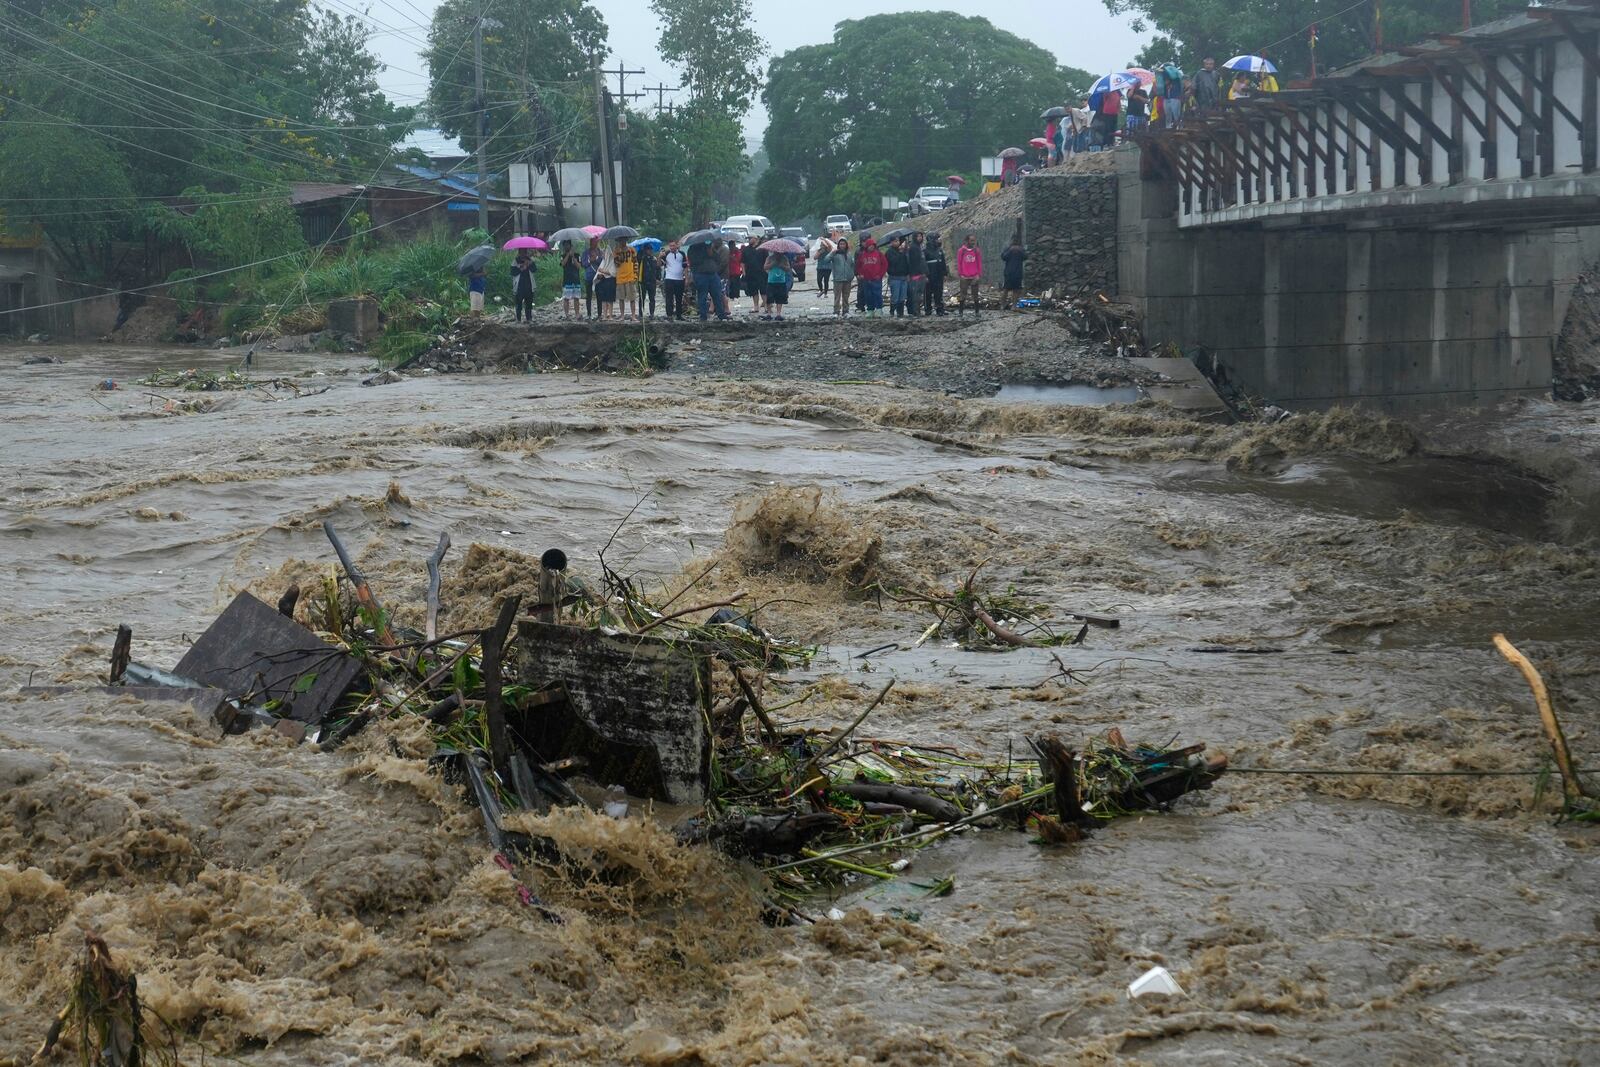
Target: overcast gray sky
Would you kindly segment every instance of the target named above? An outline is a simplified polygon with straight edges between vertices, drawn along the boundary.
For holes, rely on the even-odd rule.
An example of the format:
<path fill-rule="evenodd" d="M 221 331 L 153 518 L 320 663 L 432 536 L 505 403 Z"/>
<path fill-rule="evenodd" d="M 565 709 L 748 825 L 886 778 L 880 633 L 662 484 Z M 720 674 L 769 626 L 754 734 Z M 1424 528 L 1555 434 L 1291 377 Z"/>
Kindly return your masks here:
<path fill-rule="evenodd" d="M 834 26 L 841 21 L 890 12 L 940 10 L 988 17 L 991 22 L 1052 52 L 1059 62 L 1097 73 L 1120 69 L 1132 60 L 1144 36 L 1131 31 L 1125 19 L 1110 15 L 1101 0 L 949 0 L 926 3 L 874 0 L 754 0 L 753 34 L 766 42 L 769 55 L 831 40 Z M 418 53 L 435 0 L 318 0 L 323 6 L 346 13 L 363 9 L 375 27 L 372 48 L 390 67 L 379 79 L 385 91 L 400 102 L 415 102 L 426 90 L 425 67 Z M 609 28 L 612 54 L 606 65 L 615 69 L 619 63 L 646 73 L 628 80 L 629 90 L 647 85 L 677 85 L 674 71 L 657 56 L 658 23 L 646 0 L 591 0 L 604 16 Z M 767 119 L 758 99 L 745 127 L 753 144 L 758 144 Z M 517 0 L 487 0 L 491 16 L 495 5 Z"/>

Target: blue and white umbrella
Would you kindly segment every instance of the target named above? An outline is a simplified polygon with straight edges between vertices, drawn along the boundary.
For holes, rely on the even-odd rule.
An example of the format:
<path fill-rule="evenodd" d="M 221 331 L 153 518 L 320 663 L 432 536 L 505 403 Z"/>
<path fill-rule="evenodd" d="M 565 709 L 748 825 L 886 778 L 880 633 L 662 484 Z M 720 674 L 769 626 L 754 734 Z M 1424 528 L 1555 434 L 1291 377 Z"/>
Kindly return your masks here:
<path fill-rule="evenodd" d="M 1135 75 L 1126 71 L 1117 71 L 1104 76 L 1094 83 L 1090 90 L 1090 95 L 1106 92 L 1119 92 L 1123 90 L 1140 84 L 1139 78 Z"/>
<path fill-rule="evenodd" d="M 1275 65 L 1264 57 L 1246 54 L 1233 57 L 1223 64 L 1224 69 L 1246 73 L 1278 73 Z"/>

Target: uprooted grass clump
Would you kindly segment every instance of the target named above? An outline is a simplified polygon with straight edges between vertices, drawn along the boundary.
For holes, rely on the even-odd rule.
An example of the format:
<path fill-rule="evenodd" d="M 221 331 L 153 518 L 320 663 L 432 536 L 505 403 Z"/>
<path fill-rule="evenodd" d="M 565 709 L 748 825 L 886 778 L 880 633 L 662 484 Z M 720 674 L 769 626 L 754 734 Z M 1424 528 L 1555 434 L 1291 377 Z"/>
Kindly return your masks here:
<path fill-rule="evenodd" d="M 726 553 L 747 572 L 777 571 L 813 583 L 837 582 L 854 589 L 869 586 L 878 580 L 882 537 L 850 514 L 844 505 L 815 486 L 778 487 L 758 497 L 749 497 L 737 502 L 726 536 Z"/>

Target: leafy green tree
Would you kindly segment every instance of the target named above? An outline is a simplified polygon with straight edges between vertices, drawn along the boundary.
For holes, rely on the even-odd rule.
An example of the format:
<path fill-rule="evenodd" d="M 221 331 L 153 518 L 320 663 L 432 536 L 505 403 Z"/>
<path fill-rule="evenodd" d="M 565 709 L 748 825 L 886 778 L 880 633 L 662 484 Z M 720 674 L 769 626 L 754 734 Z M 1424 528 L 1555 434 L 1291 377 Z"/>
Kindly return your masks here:
<path fill-rule="evenodd" d="M 1185 70 L 1197 69 L 1202 58 L 1213 55 L 1220 64 L 1233 55 L 1247 53 L 1268 55 L 1285 75 L 1305 76 L 1311 67 L 1311 24 L 1317 26 L 1316 65 L 1321 73 L 1363 58 L 1374 51 L 1374 7 L 1368 3 L 1352 10 L 1311 0 L 1103 0 L 1113 14 L 1133 15 L 1131 25 L 1137 32 L 1152 28 L 1158 34 L 1137 58 L 1144 66 L 1176 59 Z M 1382 0 L 1383 39 L 1386 49 L 1413 43 L 1429 33 L 1458 29 L 1462 10 L 1458 0 Z M 1519 0 L 1476 0 L 1473 6 L 1475 22 L 1484 22 L 1527 7 Z"/>
<path fill-rule="evenodd" d="M 663 116 L 652 116 L 629 112 L 627 130 L 617 136 L 616 143 L 625 174 L 624 203 L 626 222 L 645 232 L 665 239 L 681 234 L 690 228 L 690 198 L 682 150 L 674 138 L 671 120 Z"/>
<path fill-rule="evenodd" d="M 881 216 L 886 214 L 881 205 L 882 197 L 893 192 L 895 185 L 894 167 L 886 161 L 875 161 L 857 167 L 827 195 L 827 200 L 833 207 L 829 213 L 846 213 L 858 218 Z"/>
<path fill-rule="evenodd" d="M 593 90 L 587 75 L 608 53 L 608 27 L 598 10 L 582 0 L 531 0 L 485 5 L 482 0 L 444 0 L 435 11 L 424 56 L 430 79 L 427 108 L 438 129 L 461 138 L 469 151 L 476 146 L 478 116 L 472 39 L 473 21 L 485 12 L 499 25 L 484 30 L 484 131 L 507 148 L 491 150 L 491 169 L 497 171 L 510 161 L 526 161 L 558 182 L 555 163 L 576 147 L 586 156 L 595 142 Z M 558 183 L 555 188 L 557 206 L 562 202 Z"/>
<path fill-rule="evenodd" d="M 183 198 L 188 204 L 182 209 L 162 205 L 149 210 L 149 225 L 156 234 L 183 242 L 197 263 L 243 266 L 272 260 L 306 248 L 302 229 L 289 201 L 287 188 L 281 197 L 245 200 L 199 187 L 184 191 Z M 265 268 L 253 268 L 243 273 L 241 281 L 254 280 Z"/>
<path fill-rule="evenodd" d="M 692 224 L 708 225 L 714 208 L 713 186 L 719 184 L 735 186 L 747 164 L 740 125 L 762 84 L 756 67 L 767 46 L 747 30 L 753 20 L 752 0 L 651 0 L 651 7 L 662 23 L 659 47 L 662 57 L 680 69 L 690 97 L 668 124 L 668 132 L 682 152 Z"/>
<path fill-rule="evenodd" d="M 866 164 L 885 164 L 889 179 L 870 198 L 874 214 L 880 195 L 895 192 L 903 198 L 931 174 L 974 172 L 980 158 L 1041 133 L 1040 111 L 1083 92 L 1093 79 L 1084 71 L 1060 66 L 1049 51 L 993 26 L 986 18 L 913 11 L 840 22 L 830 43 L 795 49 L 773 59 L 763 97 L 772 118 L 763 141 L 771 163 L 759 186 L 764 209 L 786 215 L 823 214 L 851 209 L 830 200 Z"/>
<path fill-rule="evenodd" d="M 0 189 L 6 189 L 8 202 L 0 207 L 0 231 L 22 236 L 41 231 L 58 254 L 76 272 L 103 276 L 110 273 L 113 240 L 125 236 L 136 219 L 132 186 L 121 159 L 101 142 L 81 137 L 63 137 L 53 128 L 41 126 L 8 126 L 0 122 Z M 91 204 L 93 210 L 82 210 L 82 206 Z"/>

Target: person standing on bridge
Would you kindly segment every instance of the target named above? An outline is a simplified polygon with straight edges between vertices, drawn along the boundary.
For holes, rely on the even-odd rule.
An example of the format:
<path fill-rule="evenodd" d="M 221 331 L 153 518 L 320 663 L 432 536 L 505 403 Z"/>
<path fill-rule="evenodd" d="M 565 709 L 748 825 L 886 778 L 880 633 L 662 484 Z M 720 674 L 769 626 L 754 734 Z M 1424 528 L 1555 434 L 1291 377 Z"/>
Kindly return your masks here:
<path fill-rule="evenodd" d="M 819 295 L 828 295 L 832 271 L 832 264 L 833 242 L 825 236 L 818 241 L 815 252 L 816 263 L 817 291 Z"/>
<path fill-rule="evenodd" d="M 1214 110 L 1220 105 L 1222 88 L 1221 74 L 1216 68 L 1216 59 L 1210 55 L 1203 59 L 1201 70 L 1195 74 L 1191 81 L 1190 92 L 1193 106 L 1201 111 Z"/>
<path fill-rule="evenodd" d="M 848 240 L 841 237 L 834 246 L 829 258 L 834 296 L 834 315 L 841 317 L 847 317 L 850 306 L 852 284 L 855 278 L 854 263 Z"/>
<path fill-rule="evenodd" d="M 1157 71 L 1155 87 L 1160 100 L 1162 125 L 1167 128 L 1174 128 L 1178 126 L 1182 118 L 1184 90 L 1184 74 L 1174 61 L 1170 60 Z"/>
<path fill-rule="evenodd" d="M 963 317 L 970 301 L 975 317 L 981 317 L 981 308 L 979 296 L 979 280 L 983 270 L 982 256 L 975 244 L 975 235 L 969 233 L 956 255 L 957 271 L 959 282 L 959 305 L 958 314 Z"/>

